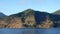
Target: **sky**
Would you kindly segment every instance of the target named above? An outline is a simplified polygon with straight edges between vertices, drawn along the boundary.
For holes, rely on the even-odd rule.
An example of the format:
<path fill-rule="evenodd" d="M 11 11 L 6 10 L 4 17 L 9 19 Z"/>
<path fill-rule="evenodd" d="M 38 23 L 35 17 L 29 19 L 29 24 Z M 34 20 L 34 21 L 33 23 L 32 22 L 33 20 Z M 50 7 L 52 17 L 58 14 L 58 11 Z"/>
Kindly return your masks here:
<path fill-rule="evenodd" d="M 18 13 L 30 8 L 36 10 L 44 12 L 53 13 L 55 11 L 60 9 L 60 0 L 0 0 L 0 12 L 4 13 L 5 15 L 9 15 Z"/>

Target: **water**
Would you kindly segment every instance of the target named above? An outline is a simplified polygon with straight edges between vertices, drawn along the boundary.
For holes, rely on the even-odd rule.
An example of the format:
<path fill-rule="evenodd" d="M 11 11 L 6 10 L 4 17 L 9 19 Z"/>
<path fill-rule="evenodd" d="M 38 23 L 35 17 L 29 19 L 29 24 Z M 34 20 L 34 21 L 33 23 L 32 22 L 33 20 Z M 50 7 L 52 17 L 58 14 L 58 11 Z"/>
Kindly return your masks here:
<path fill-rule="evenodd" d="M 14 28 L 16 29 L 6 28 L 5 29 L 3 28 L 0 29 L 0 34 L 60 34 L 60 28 L 52 28 L 46 29 L 46 28 L 34 29 L 28 28 L 22 29 L 18 29 Z"/>

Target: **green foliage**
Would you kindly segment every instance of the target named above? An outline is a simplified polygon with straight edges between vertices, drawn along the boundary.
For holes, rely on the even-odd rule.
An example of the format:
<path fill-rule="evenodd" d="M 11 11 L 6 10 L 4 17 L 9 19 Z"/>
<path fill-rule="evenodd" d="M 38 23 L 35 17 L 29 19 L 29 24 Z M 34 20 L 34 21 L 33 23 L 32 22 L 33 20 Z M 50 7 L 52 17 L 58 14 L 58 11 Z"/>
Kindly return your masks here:
<path fill-rule="evenodd" d="M 7 16 L 2 19 L 7 20 L 10 18 L 10 17 Z"/>

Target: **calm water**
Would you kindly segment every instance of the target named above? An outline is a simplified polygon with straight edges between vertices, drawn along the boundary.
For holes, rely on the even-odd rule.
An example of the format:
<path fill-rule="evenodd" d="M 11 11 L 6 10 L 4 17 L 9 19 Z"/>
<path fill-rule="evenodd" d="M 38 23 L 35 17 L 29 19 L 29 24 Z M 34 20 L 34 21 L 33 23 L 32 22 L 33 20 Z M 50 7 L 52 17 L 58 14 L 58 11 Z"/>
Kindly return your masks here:
<path fill-rule="evenodd" d="M 46 29 L 46 28 L 34 29 L 27 28 L 25 29 L 7 29 L 1 28 L 0 30 L 0 34 L 60 34 L 60 28 L 52 28 Z"/>

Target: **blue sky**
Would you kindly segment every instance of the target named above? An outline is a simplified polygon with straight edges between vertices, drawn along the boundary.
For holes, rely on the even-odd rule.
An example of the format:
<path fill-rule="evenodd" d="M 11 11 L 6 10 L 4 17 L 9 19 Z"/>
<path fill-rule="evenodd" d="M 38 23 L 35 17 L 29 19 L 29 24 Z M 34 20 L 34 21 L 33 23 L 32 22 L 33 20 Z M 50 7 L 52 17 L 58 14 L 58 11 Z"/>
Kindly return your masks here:
<path fill-rule="evenodd" d="M 29 8 L 40 11 L 48 12 L 51 13 L 55 11 L 60 9 L 60 0 L 0 0 L 0 12 L 5 13 L 3 14 L 9 15 L 17 13 Z"/>

